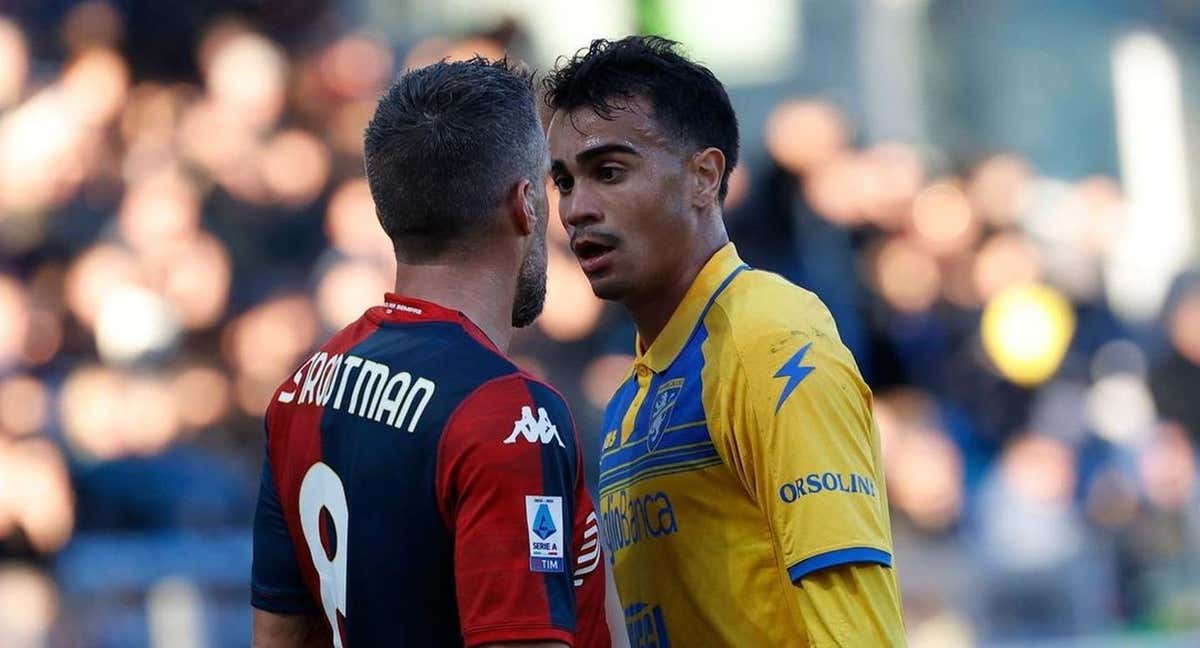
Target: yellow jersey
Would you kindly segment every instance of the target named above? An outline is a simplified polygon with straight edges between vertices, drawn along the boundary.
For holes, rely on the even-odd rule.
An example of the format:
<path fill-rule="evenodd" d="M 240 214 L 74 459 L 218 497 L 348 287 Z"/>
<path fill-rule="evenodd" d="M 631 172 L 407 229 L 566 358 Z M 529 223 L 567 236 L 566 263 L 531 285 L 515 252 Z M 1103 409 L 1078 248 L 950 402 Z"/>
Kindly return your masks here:
<path fill-rule="evenodd" d="M 639 339 L 634 367 L 606 408 L 599 488 L 602 528 L 633 647 L 900 646 L 905 642 L 897 581 L 892 568 L 892 541 L 877 429 L 872 416 L 871 393 L 838 335 L 830 313 L 816 296 L 771 273 L 749 269 L 728 243 L 706 263 L 662 332 L 644 352 Z"/>

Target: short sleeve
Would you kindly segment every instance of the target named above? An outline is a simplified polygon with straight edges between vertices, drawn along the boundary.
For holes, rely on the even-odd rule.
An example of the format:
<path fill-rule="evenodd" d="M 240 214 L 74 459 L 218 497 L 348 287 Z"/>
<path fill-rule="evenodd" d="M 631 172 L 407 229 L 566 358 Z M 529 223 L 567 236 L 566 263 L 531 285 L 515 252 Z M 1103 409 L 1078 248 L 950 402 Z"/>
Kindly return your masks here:
<path fill-rule="evenodd" d="M 259 494 L 254 522 L 251 597 L 252 607 L 280 614 L 299 614 L 319 611 L 304 583 L 278 495 L 268 450 L 264 455 Z"/>
<path fill-rule="evenodd" d="M 734 378 L 732 437 L 727 448 L 739 474 L 767 516 L 793 582 L 822 569 L 842 564 L 869 563 L 891 566 L 892 547 L 877 432 L 871 411 L 870 395 L 848 351 L 837 338 L 831 323 L 829 333 L 816 328 L 759 333 L 740 351 L 740 375 Z"/>
<path fill-rule="evenodd" d="M 493 380 L 473 392 L 448 420 L 439 448 L 437 485 L 439 505 L 454 542 L 454 567 L 460 620 L 467 647 L 491 642 L 558 641 L 572 644 L 577 626 L 573 574 L 575 559 L 571 546 L 578 470 L 578 452 L 572 419 L 564 402 L 550 388 L 518 375 Z"/>

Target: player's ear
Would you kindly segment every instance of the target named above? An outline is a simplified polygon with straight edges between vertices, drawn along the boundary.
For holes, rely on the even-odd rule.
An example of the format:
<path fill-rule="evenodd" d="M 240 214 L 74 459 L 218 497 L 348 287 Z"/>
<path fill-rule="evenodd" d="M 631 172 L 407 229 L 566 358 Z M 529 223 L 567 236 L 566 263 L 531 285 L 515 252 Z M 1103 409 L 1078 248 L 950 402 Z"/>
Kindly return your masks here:
<path fill-rule="evenodd" d="M 537 224 L 536 191 L 530 179 L 523 178 L 514 185 L 509 198 L 509 215 L 518 234 L 522 236 L 527 236 L 534 232 Z"/>
<path fill-rule="evenodd" d="M 721 181 L 725 171 L 726 163 L 725 156 L 720 149 L 713 147 L 708 147 L 693 155 L 689 163 L 693 183 L 692 200 L 693 207 L 704 208 L 714 203 L 718 198 Z"/>

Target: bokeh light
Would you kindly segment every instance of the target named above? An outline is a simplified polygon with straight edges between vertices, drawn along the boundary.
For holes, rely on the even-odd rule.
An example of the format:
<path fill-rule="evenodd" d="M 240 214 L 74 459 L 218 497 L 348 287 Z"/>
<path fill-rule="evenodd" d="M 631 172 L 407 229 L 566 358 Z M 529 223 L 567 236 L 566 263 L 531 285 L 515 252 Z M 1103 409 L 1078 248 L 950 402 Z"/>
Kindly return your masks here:
<path fill-rule="evenodd" d="M 123 108 L 130 82 L 130 73 L 124 59 L 113 50 L 96 48 L 83 51 L 65 70 L 62 79 L 62 86 L 65 99 L 75 116 L 91 124 L 104 124 L 116 116 Z"/>
<path fill-rule="evenodd" d="M 1006 484 L 1014 491 L 1029 501 L 1046 506 L 1065 506 L 1073 496 L 1076 479 L 1074 454 L 1069 446 L 1059 440 L 1039 433 L 1027 433 L 1017 438 L 1005 449 L 1001 462 L 1001 469 Z"/>
<path fill-rule="evenodd" d="M 123 27 L 121 17 L 109 2 L 97 0 L 89 0 L 73 6 L 62 21 L 60 31 L 61 40 L 69 52 L 77 53 L 96 48 L 114 48 L 122 37 Z"/>
<path fill-rule="evenodd" d="M 962 190 L 952 183 L 940 182 L 923 189 L 914 201 L 912 209 L 912 225 L 918 240 L 932 252 L 941 256 L 952 255 L 963 251 L 973 244 L 980 231 L 980 223 L 972 211 L 970 204 Z"/>
<path fill-rule="evenodd" d="M 366 179 L 359 178 L 346 181 L 335 191 L 330 200 L 325 222 L 326 232 L 334 248 L 348 256 L 371 257 L 394 260 L 394 254 L 391 243 L 380 225 Z"/>
<path fill-rule="evenodd" d="M 123 453 L 148 456 L 160 453 L 180 435 L 181 421 L 174 397 L 167 382 L 159 376 L 146 376 L 138 375 L 126 382 L 120 432 Z"/>
<path fill-rule="evenodd" d="M 893 308 L 906 313 L 920 313 L 931 307 L 940 293 L 942 282 L 941 271 L 932 255 L 907 237 L 894 237 L 885 242 L 875 255 L 873 279 L 878 291 Z"/>
<path fill-rule="evenodd" d="M 228 379 L 222 371 L 214 367 L 201 365 L 194 365 L 186 368 L 177 373 L 170 381 L 170 388 L 181 423 L 189 428 L 201 428 L 215 424 L 224 418 L 228 413 L 232 404 L 232 388 Z"/>
<path fill-rule="evenodd" d="M 34 308 L 29 314 L 29 326 L 22 358 L 25 364 L 32 367 L 40 366 L 50 362 L 61 349 L 63 343 L 64 331 L 62 318 L 59 313 L 45 308 Z"/>
<path fill-rule="evenodd" d="M 95 327 L 96 344 L 101 357 L 107 362 L 117 364 L 131 363 L 155 354 L 160 354 L 172 346 L 178 338 L 180 331 L 178 319 L 169 304 L 158 295 L 146 289 L 133 285 L 125 285 L 116 288 L 104 296 L 98 312 Z"/>
<path fill-rule="evenodd" d="M 279 133 L 270 140 L 262 151 L 262 174 L 265 184 L 281 203 L 290 208 L 298 208 L 308 205 L 319 195 L 325 186 L 330 172 L 330 154 L 324 143 L 306 131 L 294 129 Z"/>
<path fill-rule="evenodd" d="M 271 391 L 300 361 L 300 356 L 314 346 L 318 329 L 317 316 L 312 302 L 306 296 L 286 296 L 267 300 L 238 317 L 224 331 L 222 347 L 228 363 L 241 373 L 268 383 Z"/>
<path fill-rule="evenodd" d="M 362 158 L 364 143 L 363 134 L 373 115 L 376 105 L 375 100 L 362 100 L 347 103 L 337 107 L 334 111 L 328 122 L 326 130 L 331 143 L 338 152 L 358 159 Z"/>
<path fill-rule="evenodd" d="M 16 647 L 30 647 L 47 645 L 51 629 L 59 615 L 60 609 L 59 593 L 52 578 L 41 569 L 30 565 L 7 563 L 0 566 L 0 644 Z"/>
<path fill-rule="evenodd" d="M 595 296 L 587 279 L 573 259 L 561 252 L 554 246 L 547 246 L 547 297 L 542 314 L 536 322 L 539 329 L 552 339 L 561 342 L 577 340 L 589 334 L 595 327 L 604 304 Z"/>
<path fill-rule="evenodd" d="M 1138 472 L 1148 500 L 1157 507 L 1164 510 L 1179 510 L 1193 500 L 1197 479 L 1196 451 L 1182 426 L 1170 424 L 1160 427 L 1156 436 L 1141 452 L 1138 461 Z"/>
<path fill-rule="evenodd" d="M 380 303 L 385 293 L 392 290 L 394 278 L 375 263 L 359 260 L 345 260 L 337 263 L 328 268 L 318 284 L 316 300 L 321 319 L 327 328 L 335 330 L 340 329 L 362 316 L 365 310 Z"/>
<path fill-rule="evenodd" d="M 450 46 L 444 55 L 448 61 L 464 61 L 479 56 L 492 60 L 500 59 L 505 56 L 506 52 L 502 45 L 489 38 L 469 38 L 452 42 Z"/>
<path fill-rule="evenodd" d="M 326 49 L 320 57 L 318 66 L 324 83 L 341 98 L 373 98 L 392 77 L 394 61 L 390 48 L 374 36 L 362 32 L 342 37 Z"/>
<path fill-rule="evenodd" d="M 1004 226 L 1015 222 L 1030 200 L 1031 182 L 1033 178 L 1033 172 L 1027 163 L 1018 156 L 1010 154 L 1000 154 L 987 159 L 976 167 L 968 183 L 967 192 L 973 207 L 992 226 Z"/>
<path fill-rule="evenodd" d="M 1107 376 L 1117 374 L 1127 374 L 1144 380 L 1148 374 L 1148 360 L 1146 355 L 1138 345 L 1129 339 L 1118 339 L 1106 343 L 1097 350 L 1091 360 L 1091 375 L 1094 380 L 1099 380 Z"/>
<path fill-rule="evenodd" d="M 922 159 L 913 147 L 900 143 L 881 143 L 861 154 L 859 159 L 862 165 L 866 191 L 859 190 L 861 208 L 874 224 L 887 229 L 895 229 L 903 225 L 911 204 L 925 181 L 925 171 Z"/>
<path fill-rule="evenodd" d="M 103 459 L 117 457 L 121 450 L 120 432 L 124 391 L 124 378 L 111 369 L 94 366 L 76 368 L 68 377 L 61 388 L 59 400 L 59 414 L 66 437 L 74 448 L 92 457 Z"/>
<path fill-rule="evenodd" d="M 201 53 L 206 87 L 220 110 L 236 115 L 249 124 L 261 128 L 268 127 L 277 120 L 284 103 L 287 62 L 279 47 L 262 35 L 223 25 L 214 30 L 204 45 L 209 47 Z"/>
<path fill-rule="evenodd" d="M 438 62 L 446 58 L 452 44 L 449 39 L 435 36 L 418 42 L 409 50 L 405 58 L 403 67 L 405 71 L 422 67 Z"/>
<path fill-rule="evenodd" d="M 929 394 L 914 388 L 905 387 L 886 390 L 880 393 L 874 402 L 875 418 L 880 437 L 890 502 L 917 527 L 930 532 L 941 532 L 951 527 L 960 517 L 966 496 L 963 459 L 960 450 L 946 435 L 941 426 L 940 417 L 935 401 Z"/>
<path fill-rule="evenodd" d="M 824 164 L 809 171 L 804 182 L 805 197 L 818 214 L 835 224 L 843 226 L 857 225 L 865 220 L 865 214 L 861 208 L 863 204 L 862 193 L 867 176 L 867 170 L 856 154 L 847 153 L 838 156 Z"/>
<path fill-rule="evenodd" d="M 1036 247 L 1024 236 L 1016 232 L 1006 232 L 994 235 L 985 241 L 976 256 L 974 266 L 971 271 L 975 289 L 982 299 L 989 300 L 1001 291 L 1019 285 L 1033 283 L 1041 279 L 1041 266 L 1040 255 Z"/>
<path fill-rule="evenodd" d="M 68 197 L 80 180 L 79 170 L 83 160 L 80 149 L 84 125 L 60 88 L 51 87 L 41 91 L 19 107 L 0 117 L 0 207 L 18 211 L 35 211 L 54 205 Z"/>
<path fill-rule="evenodd" d="M 1074 332 L 1075 318 L 1071 305 L 1062 294 L 1049 286 L 1038 284 L 1025 284 L 1008 288 L 995 295 L 985 306 L 982 323 L 982 341 L 989 358 L 1005 378 L 1019 385 L 1030 386 L 1044 382 L 1056 372 L 1064 357 Z"/>
<path fill-rule="evenodd" d="M 118 217 L 119 227 L 123 240 L 139 253 L 145 253 L 160 247 L 181 242 L 193 237 L 198 230 L 200 218 L 200 198 L 197 190 L 178 170 L 167 167 L 157 172 L 143 177 L 129 186 L 122 201 Z"/>
<path fill-rule="evenodd" d="M 10 277 L 0 274 L 0 369 L 15 362 L 23 352 L 30 325 L 28 302 L 22 284 Z"/>
<path fill-rule="evenodd" d="M 256 138 L 253 126 L 245 121 L 236 113 L 222 109 L 210 99 L 193 104 L 184 110 L 180 118 L 178 133 L 181 153 L 214 176 L 227 175 L 230 167 L 248 164 L 256 155 Z"/>
<path fill-rule="evenodd" d="M 86 250 L 75 259 L 68 271 L 65 283 L 66 301 L 73 315 L 86 326 L 91 327 L 94 323 L 104 298 L 120 286 L 138 284 L 142 274 L 136 260 L 128 251 L 111 244 L 98 244 Z"/>
<path fill-rule="evenodd" d="M 202 231 L 185 242 L 161 247 L 144 259 L 144 263 L 153 269 L 152 276 L 156 279 L 155 288 L 171 306 L 174 314 L 185 328 L 192 330 L 206 329 L 216 324 L 225 312 L 231 287 L 232 269 L 229 252 L 218 238 Z"/>
<path fill-rule="evenodd" d="M 961 454 L 956 446 L 939 430 L 921 427 L 915 427 L 898 436 L 892 445 L 892 468 L 888 475 L 888 494 L 892 501 L 919 527 L 929 531 L 943 531 L 959 520 L 964 498 L 964 469 Z"/>
<path fill-rule="evenodd" d="M 1086 410 L 1089 422 L 1098 436 L 1113 443 L 1122 444 L 1136 444 L 1146 439 L 1152 433 L 1156 413 L 1153 399 L 1142 377 L 1127 373 L 1115 373 L 1103 377 L 1096 381 L 1087 395 Z"/>
<path fill-rule="evenodd" d="M 1177 352 L 1193 364 L 1200 365 L 1200 281 L 1196 281 L 1183 295 L 1177 302 L 1171 311 L 1167 320 L 1166 325 L 1170 341 Z"/>
<path fill-rule="evenodd" d="M 592 406 L 602 410 L 623 380 L 629 374 L 634 361 L 633 356 L 626 354 L 608 354 L 596 357 L 585 367 L 582 377 L 582 384 L 585 397 Z"/>
<path fill-rule="evenodd" d="M 0 15 L 0 109 L 10 106 L 20 97 L 28 74 L 29 62 L 28 46 L 24 35 L 16 24 L 6 17 Z"/>
<path fill-rule="evenodd" d="M 0 381 L 0 433 L 15 436 L 24 436 L 38 432 L 46 426 L 50 410 L 50 394 L 45 384 L 29 375 L 18 374 L 6 378 Z"/>
<path fill-rule="evenodd" d="M 751 178 L 749 168 L 744 164 L 738 164 L 731 173 L 728 182 L 728 188 L 724 204 L 724 210 L 728 211 L 737 207 L 744 201 L 749 194 L 751 186 Z M 554 207 L 550 212 L 552 222 L 558 221 L 557 198 Z M 557 191 L 551 190 L 550 195 L 557 196 Z"/>
<path fill-rule="evenodd" d="M 779 104 L 768 118 L 765 129 L 766 147 L 769 153 L 781 167 L 797 175 L 803 175 L 822 165 L 835 159 L 845 148 L 850 137 L 849 128 L 841 111 L 830 103 L 813 100 L 793 100 Z"/>
<path fill-rule="evenodd" d="M 41 438 L 29 438 L 13 441 L 0 439 L 0 514 L 7 517 L 20 528 L 32 547 L 39 553 L 48 554 L 59 550 L 69 540 L 74 524 L 74 499 L 65 463 L 58 449 L 50 442 Z"/>
<path fill-rule="evenodd" d="M 75 370 L 67 377 L 60 395 L 60 418 L 70 446 L 81 458 L 93 460 L 110 460 L 133 455 L 145 456 L 159 453 L 179 436 L 182 422 L 175 398 L 165 380 L 155 375 L 130 375 L 102 366 L 86 366 Z"/>

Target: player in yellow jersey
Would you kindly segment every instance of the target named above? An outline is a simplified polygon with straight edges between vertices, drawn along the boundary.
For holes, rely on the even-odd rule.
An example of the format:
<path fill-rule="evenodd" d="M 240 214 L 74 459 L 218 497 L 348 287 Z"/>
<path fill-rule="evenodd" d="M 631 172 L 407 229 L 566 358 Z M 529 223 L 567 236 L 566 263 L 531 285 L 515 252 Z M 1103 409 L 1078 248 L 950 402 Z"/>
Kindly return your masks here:
<path fill-rule="evenodd" d="M 576 255 L 597 296 L 624 304 L 638 329 L 635 366 L 609 403 L 605 418 L 600 487 L 602 529 L 634 647 L 896 646 L 905 642 L 877 430 L 872 416 L 872 397 L 825 306 L 816 296 L 774 274 L 746 267 L 729 241 L 723 224 L 722 205 L 738 148 L 737 122 L 725 90 L 709 70 L 679 55 L 670 40 L 631 36 L 618 42 L 597 41 L 555 69 L 546 81 L 553 180 L 560 193 L 560 213 Z"/>

